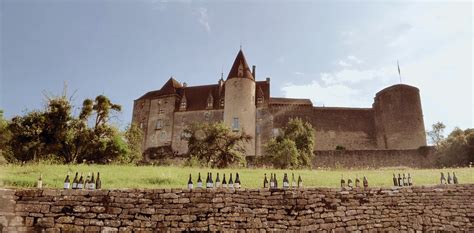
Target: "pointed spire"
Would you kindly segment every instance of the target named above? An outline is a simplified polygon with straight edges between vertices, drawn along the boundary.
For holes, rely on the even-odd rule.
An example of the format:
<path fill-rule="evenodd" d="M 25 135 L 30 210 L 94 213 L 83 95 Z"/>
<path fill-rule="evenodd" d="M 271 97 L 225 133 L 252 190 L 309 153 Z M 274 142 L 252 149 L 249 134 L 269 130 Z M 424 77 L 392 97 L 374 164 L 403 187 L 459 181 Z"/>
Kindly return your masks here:
<path fill-rule="evenodd" d="M 234 62 L 227 78 L 227 79 L 234 78 L 246 78 L 254 80 L 254 78 L 250 69 L 247 63 L 244 55 L 241 49 L 239 52 Z"/>

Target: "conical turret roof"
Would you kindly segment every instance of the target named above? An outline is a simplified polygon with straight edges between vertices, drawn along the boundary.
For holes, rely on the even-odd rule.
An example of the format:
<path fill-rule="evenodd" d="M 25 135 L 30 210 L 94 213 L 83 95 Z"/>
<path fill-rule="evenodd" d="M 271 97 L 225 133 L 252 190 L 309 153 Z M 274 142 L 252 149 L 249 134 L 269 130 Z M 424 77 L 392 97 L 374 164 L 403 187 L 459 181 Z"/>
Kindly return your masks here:
<path fill-rule="evenodd" d="M 254 80 L 254 78 L 250 69 L 247 63 L 244 55 L 241 49 L 239 52 L 236 57 L 228 76 L 227 79 L 234 78 L 247 78 L 253 80 Z"/>

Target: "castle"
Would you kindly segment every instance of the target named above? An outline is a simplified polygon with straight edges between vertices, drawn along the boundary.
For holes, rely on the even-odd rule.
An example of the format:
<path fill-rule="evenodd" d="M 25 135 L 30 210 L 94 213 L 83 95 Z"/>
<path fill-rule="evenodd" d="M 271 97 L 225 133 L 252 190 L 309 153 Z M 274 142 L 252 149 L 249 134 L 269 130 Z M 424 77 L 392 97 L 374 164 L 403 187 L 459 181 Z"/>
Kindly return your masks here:
<path fill-rule="evenodd" d="M 265 143 L 278 134 L 280 128 L 284 127 L 291 118 L 299 118 L 311 123 L 314 129 L 315 137 L 315 150 L 334 150 L 338 145 L 350 150 L 380 150 L 391 149 L 395 150 L 416 149 L 422 146 L 426 146 L 426 139 L 419 90 L 415 87 L 402 84 L 394 85 L 381 90 L 376 94 L 372 108 L 321 107 L 313 105 L 309 99 L 278 98 L 270 96 L 270 78 L 263 81 L 256 81 L 255 65 L 251 71 L 241 49 L 231 68 L 226 80 L 220 79 L 217 84 L 198 86 L 188 86 L 171 78 L 164 84 L 160 90 L 151 91 L 134 101 L 132 122 L 138 125 L 144 132 L 143 149 L 169 147 L 176 153 L 182 154 L 187 152 L 187 142 L 182 139 L 183 131 L 191 122 L 223 122 L 234 131 L 243 131 L 252 136 L 252 140 L 245 145 L 247 156 L 259 156 L 263 154 Z"/>

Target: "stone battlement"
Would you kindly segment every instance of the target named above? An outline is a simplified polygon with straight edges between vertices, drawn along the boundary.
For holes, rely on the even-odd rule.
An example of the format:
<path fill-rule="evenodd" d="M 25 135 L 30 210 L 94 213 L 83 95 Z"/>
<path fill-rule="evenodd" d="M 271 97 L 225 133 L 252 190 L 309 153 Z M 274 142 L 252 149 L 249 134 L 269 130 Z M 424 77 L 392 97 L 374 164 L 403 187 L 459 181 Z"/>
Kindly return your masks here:
<path fill-rule="evenodd" d="M 243 229 L 252 231 L 269 230 L 287 230 L 302 231 L 335 229 L 343 231 L 366 230 L 383 231 L 412 230 L 444 230 L 465 231 L 474 230 L 474 184 L 461 184 L 463 185 L 406 187 L 400 188 L 372 188 L 347 191 L 325 188 L 307 188 L 295 190 L 282 190 L 272 191 L 260 189 L 223 190 L 193 189 L 144 189 L 98 190 L 93 191 L 79 190 L 37 189 L 0 189 L 0 231 L 6 232 L 17 231 L 40 231 L 53 232 L 68 231 L 105 232 L 116 231 L 129 232 L 133 229 L 146 231 L 221 230 Z"/>

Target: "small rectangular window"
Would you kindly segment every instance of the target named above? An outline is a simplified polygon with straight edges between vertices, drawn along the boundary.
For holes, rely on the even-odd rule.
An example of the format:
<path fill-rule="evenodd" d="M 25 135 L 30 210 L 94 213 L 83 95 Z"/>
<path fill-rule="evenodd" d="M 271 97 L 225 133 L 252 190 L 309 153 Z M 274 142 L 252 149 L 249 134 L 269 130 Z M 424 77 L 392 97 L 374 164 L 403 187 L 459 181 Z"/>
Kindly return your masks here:
<path fill-rule="evenodd" d="M 162 120 L 158 119 L 160 120 L 157 120 L 156 124 L 156 128 L 154 129 L 161 129 L 162 127 Z"/>
<path fill-rule="evenodd" d="M 273 128 L 273 132 L 272 132 L 274 137 L 275 137 L 279 136 L 279 129 L 277 128 Z"/>
<path fill-rule="evenodd" d="M 236 116 L 235 118 L 234 116 L 233 121 L 232 127 L 233 131 L 239 131 L 239 120 Z"/>

